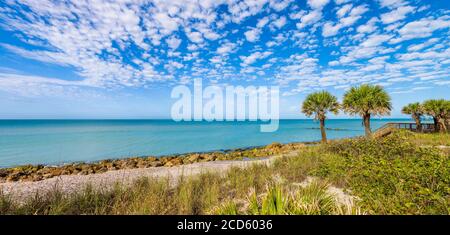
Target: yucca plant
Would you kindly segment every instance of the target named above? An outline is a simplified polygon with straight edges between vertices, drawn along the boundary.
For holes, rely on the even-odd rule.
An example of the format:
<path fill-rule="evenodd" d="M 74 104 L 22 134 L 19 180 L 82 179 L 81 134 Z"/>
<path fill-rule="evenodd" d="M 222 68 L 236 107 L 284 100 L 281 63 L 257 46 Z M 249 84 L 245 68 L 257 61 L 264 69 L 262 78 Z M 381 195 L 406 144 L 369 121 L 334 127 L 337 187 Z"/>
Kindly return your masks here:
<path fill-rule="evenodd" d="M 256 195 L 256 190 L 253 188 L 250 192 L 250 196 L 247 198 L 249 202 L 248 210 L 248 214 L 253 215 L 259 215 L 260 213 L 260 204 L 258 200 L 257 193 Z"/>
<path fill-rule="evenodd" d="M 424 113 L 422 105 L 418 102 L 414 102 L 416 103 L 411 103 L 407 105 L 402 108 L 402 113 L 411 115 L 411 116 L 415 122 L 417 127 L 417 130 L 421 132 L 422 131 L 421 118 L 422 117 Z"/>
<path fill-rule="evenodd" d="M 292 199 L 291 210 L 292 214 L 309 215 L 327 215 L 334 214 L 337 210 L 338 207 L 335 200 L 332 196 L 327 193 L 327 189 L 329 185 L 323 182 L 313 181 L 308 186 L 299 189 Z"/>
<path fill-rule="evenodd" d="M 316 120 L 319 120 L 322 139 L 322 142 L 326 142 L 327 140 L 325 128 L 325 120 L 327 117 L 326 115 L 329 111 L 337 115 L 339 111 L 339 104 L 336 97 L 326 91 L 319 91 L 321 92 L 316 92 L 308 95 L 304 101 L 302 105 L 302 111 L 305 115 L 309 117 L 313 115 Z"/>
<path fill-rule="evenodd" d="M 229 201 L 214 209 L 211 214 L 220 215 L 238 215 L 239 213 L 239 211 L 237 205 L 234 201 Z"/>
<path fill-rule="evenodd" d="M 353 87 L 348 91 L 344 95 L 343 103 L 342 105 L 345 112 L 354 115 L 359 115 L 363 118 L 363 122 L 365 129 L 365 133 L 366 137 L 371 137 L 370 118 L 374 115 L 389 115 L 392 108 L 391 99 L 389 95 L 382 87 L 377 85 L 364 84 L 358 87 Z"/>
<path fill-rule="evenodd" d="M 279 185 L 274 185 L 276 186 L 269 187 L 268 190 L 267 194 L 264 199 L 263 197 L 262 203 L 261 212 L 262 215 L 277 215 L 286 214 L 286 211 L 288 203 L 288 199 L 284 194 L 281 186 Z"/>

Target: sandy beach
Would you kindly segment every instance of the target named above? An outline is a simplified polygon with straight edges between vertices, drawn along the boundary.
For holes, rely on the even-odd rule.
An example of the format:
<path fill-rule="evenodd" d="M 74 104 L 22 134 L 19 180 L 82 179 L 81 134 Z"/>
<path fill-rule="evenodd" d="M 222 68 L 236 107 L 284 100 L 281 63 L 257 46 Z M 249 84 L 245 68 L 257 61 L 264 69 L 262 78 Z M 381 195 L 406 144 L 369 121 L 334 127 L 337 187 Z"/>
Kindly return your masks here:
<path fill-rule="evenodd" d="M 39 181 L 29 182 L 12 182 L 0 183 L 0 189 L 5 194 L 12 195 L 15 200 L 20 200 L 38 193 L 45 193 L 53 189 L 57 188 L 64 193 L 72 193 L 82 189 L 87 185 L 91 185 L 96 189 L 108 190 L 117 183 L 127 185 L 143 177 L 156 178 L 168 177 L 171 183 L 175 184 L 180 176 L 189 176 L 208 172 L 221 173 L 225 172 L 232 167 L 247 167 L 253 164 L 269 164 L 277 158 L 284 156 L 296 156 L 297 150 L 286 154 L 270 156 L 264 158 L 247 160 L 213 161 L 196 163 L 171 167 L 155 167 L 115 170 L 102 173 L 85 175 L 64 175 Z"/>

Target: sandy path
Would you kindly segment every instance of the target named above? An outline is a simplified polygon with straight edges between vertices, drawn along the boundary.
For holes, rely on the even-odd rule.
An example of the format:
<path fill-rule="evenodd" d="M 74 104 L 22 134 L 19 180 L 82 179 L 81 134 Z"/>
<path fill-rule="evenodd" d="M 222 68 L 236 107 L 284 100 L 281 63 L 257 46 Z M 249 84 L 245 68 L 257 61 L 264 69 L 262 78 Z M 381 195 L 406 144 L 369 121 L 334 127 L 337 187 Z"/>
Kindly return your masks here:
<path fill-rule="evenodd" d="M 168 177 L 174 183 L 181 176 L 188 176 L 208 172 L 213 172 L 222 173 L 233 167 L 247 167 L 253 164 L 269 164 L 283 155 L 279 155 L 261 159 L 244 161 L 240 160 L 224 161 L 215 161 L 189 164 L 172 167 L 156 167 L 116 170 L 103 173 L 87 175 L 64 175 L 40 181 L 30 182 L 14 182 L 0 183 L 0 189 L 3 193 L 13 195 L 15 200 L 19 200 L 33 195 L 37 192 L 44 193 L 57 187 L 64 193 L 70 193 L 75 192 L 90 184 L 95 188 L 100 189 L 108 189 L 118 182 L 127 185 L 140 178 L 145 177 Z M 283 156 L 295 156 L 296 152 L 294 151 Z"/>

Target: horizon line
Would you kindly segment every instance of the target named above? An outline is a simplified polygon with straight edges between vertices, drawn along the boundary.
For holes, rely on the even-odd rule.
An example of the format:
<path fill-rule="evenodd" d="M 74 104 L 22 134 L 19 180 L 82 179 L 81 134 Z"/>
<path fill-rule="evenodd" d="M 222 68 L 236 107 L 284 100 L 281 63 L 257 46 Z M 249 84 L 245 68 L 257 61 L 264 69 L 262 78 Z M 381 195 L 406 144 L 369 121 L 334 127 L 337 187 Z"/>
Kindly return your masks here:
<path fill-rule="evenodd" d="M 176 122 L 234 122 L 232 121 L 238 122 L 253 121 L 251 122 L 261 121 L 263 120 L 225 120 L 227 119 L 221 120 L 215 120 L 211 121 L 203 120 L 179 121 L 175 121 L 170 118 L 0 118 L 0 121 L 10 121 L 31 120 L 29 121 L 36 120 L 69 120 L 67 121 L 74 120 L 94 120 L 92 121 L 99 120 L 156 120 L 154 121 L 161 120 L 170 120 Z M 354 118 L 327 118 L 327 120 L 363 120 L 359 116 Z M 316 120 L 313 118 L 280 118 L 278 119 L 272 119 L 275 120 Z M 408 119 L 412 119 L 407 117 L 373 117 L 370 119 Z M 428 119 L 427 117 L 423 119 Z"/>

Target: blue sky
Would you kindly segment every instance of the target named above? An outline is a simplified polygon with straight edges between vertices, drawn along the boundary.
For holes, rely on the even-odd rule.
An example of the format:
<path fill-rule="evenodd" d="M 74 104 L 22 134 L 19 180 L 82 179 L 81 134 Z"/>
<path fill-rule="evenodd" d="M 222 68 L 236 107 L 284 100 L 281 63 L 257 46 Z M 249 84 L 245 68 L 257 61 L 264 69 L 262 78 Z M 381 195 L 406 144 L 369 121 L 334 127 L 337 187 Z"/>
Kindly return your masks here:
<path fill-rule="evenodd" d="M 169 118 L 171 105 L 170 92 L 172 87 L 181 84 L 189 84 L 196 78 L 202 78 L 205 84 L 254 85 L 280 85 L 282 96 L 280 110 L 282 118 L 304 118 L 300 111 L 300 104 L 307 93 L 325 89 L 340 97 L 351 86 L 366 83 L 381 84 L 392 95 L 394 107 L 391 117 L 401 117 L 400 109 L 406 103 L 433 98 L 450 98 L 450 36 L 450 1 L 412 0 L 388 0 L 360 1 L 338 0 L 247 0 L 243 1 L 225 0 L 190 1 L 186 0 L 129 0 L 115 1 L 97 0 L 61 1 L 39 0 L 2 0 L 0 6 L 0 118 Z"/>

